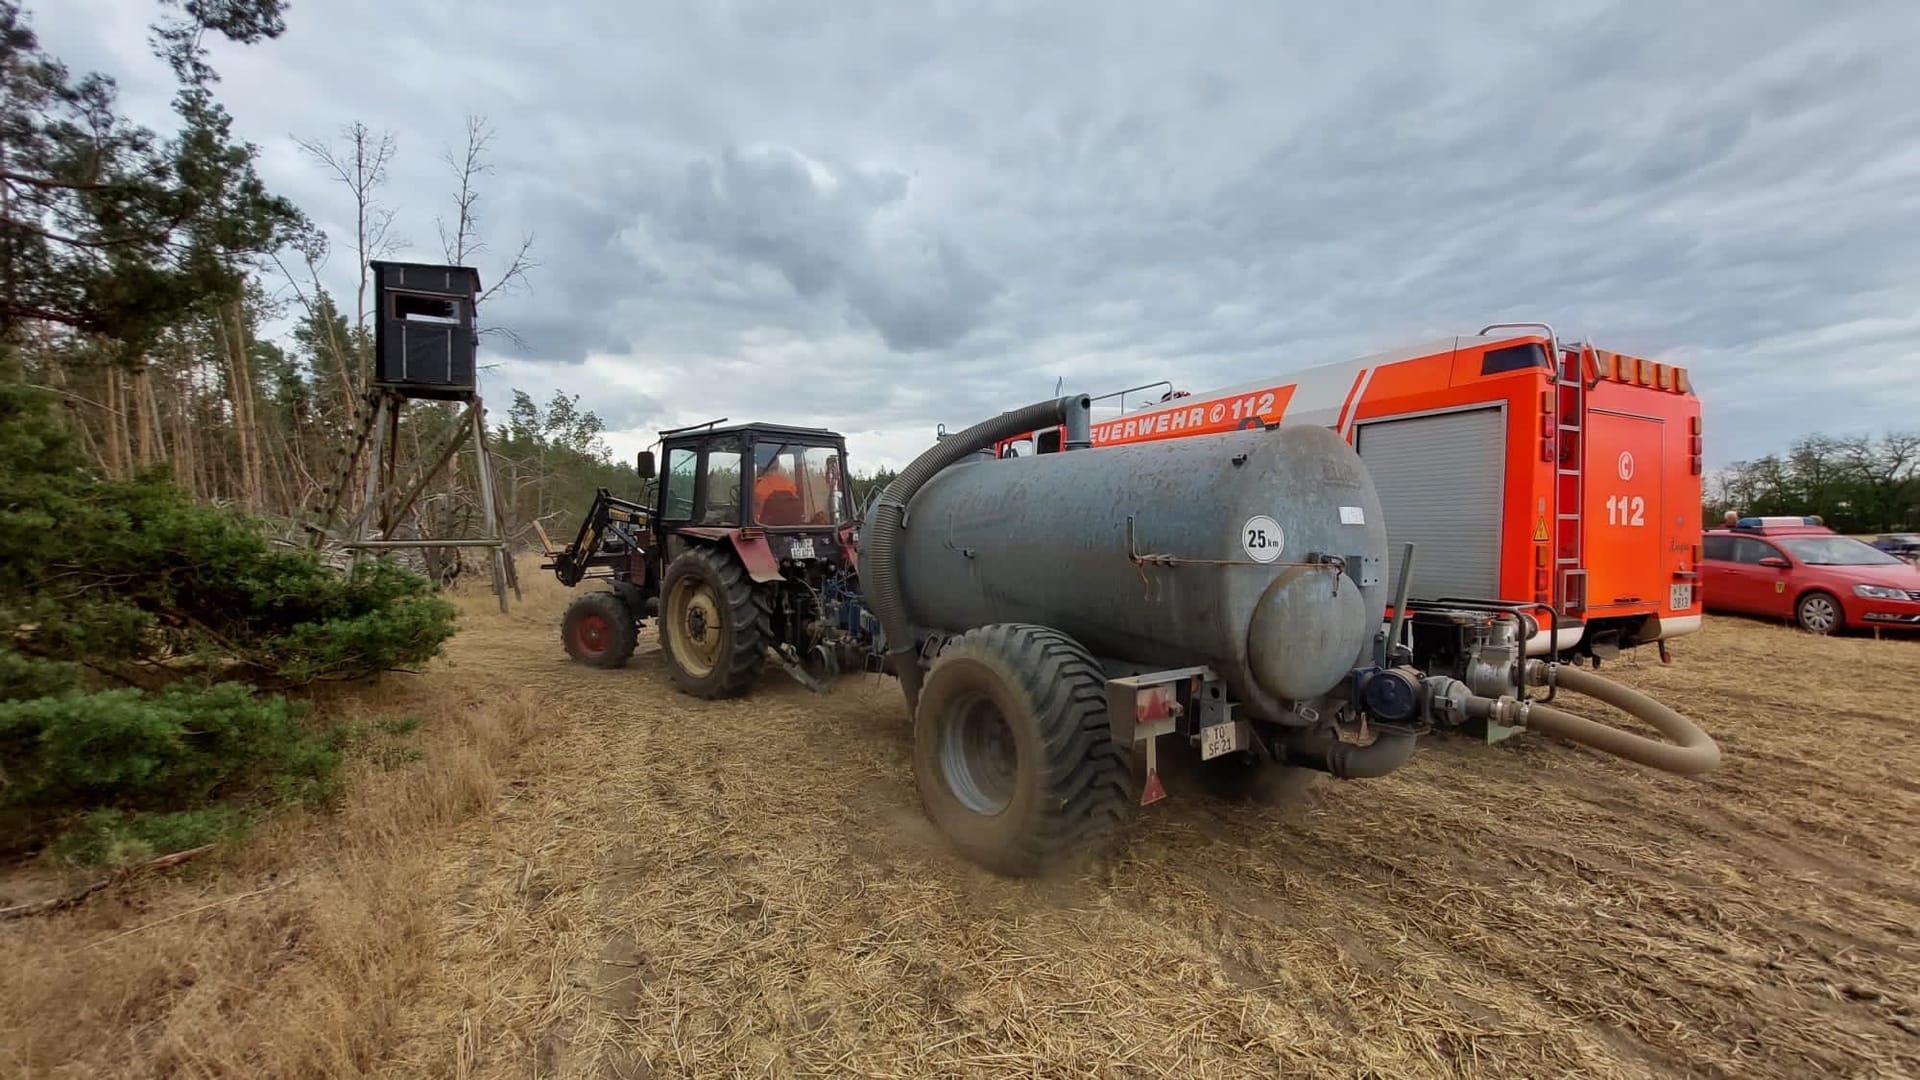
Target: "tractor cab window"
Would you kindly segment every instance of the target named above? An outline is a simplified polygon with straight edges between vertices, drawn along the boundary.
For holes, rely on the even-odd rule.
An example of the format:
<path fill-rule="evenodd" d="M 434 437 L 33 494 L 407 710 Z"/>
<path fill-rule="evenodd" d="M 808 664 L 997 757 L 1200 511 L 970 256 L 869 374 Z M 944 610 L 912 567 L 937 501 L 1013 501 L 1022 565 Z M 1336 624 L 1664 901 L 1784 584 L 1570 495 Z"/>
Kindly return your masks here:
<path fill-rule="evenodd" d="M 704 503 L 699 518 L 700 524 L 733 526 L 742 523 L 741 482 L 743 454 L 739 450 L 715 445 L 706 451 L 704 473 Z"/>
<path fill-rule="evenodd" d="M 839 448 L 762 440 L 755 445 L 753 494 L 755 522 L 768 526 L 831 526 L 846 522 L 848 503 Z"/>
<path fill-rule="evenodd" d="M 669 451 L 666 458 L 664 516 L 668 520 L 691 520 L 694 512 L 697 471 L 697 454 L 692 448 L 679 447 Z"/>

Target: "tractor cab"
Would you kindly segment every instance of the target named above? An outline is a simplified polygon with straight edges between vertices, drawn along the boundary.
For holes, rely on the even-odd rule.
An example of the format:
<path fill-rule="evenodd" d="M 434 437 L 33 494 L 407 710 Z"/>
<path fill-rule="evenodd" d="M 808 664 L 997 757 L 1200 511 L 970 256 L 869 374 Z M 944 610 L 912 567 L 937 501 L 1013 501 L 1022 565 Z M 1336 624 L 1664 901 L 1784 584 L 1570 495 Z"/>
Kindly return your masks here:
<path fill-rule="evenodd" d="M 844 437 L 824 429 L 755 423 L 664 432 L 655 508 L 661 534 L 669 538 L 678 533 L 710 534 L 712 530 L 760 529 L 781 541 L 771 545 L 777 558 L 826 558 L 824 549 L 853 519 L 851 495 L 846 479 Z M 643 477 L 653 474 L 652 454 L 642 453 L 639 465 Z M 813 545 L 816 553 L 794 554 L 795 547 L 804 552 Z"/>

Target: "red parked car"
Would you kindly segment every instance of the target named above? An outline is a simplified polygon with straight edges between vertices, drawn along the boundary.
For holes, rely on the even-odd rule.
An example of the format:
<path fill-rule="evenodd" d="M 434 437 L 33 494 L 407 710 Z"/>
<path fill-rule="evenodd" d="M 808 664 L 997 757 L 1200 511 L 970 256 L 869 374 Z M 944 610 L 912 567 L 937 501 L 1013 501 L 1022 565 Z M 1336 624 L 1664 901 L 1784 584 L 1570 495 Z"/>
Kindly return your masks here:
<path fill-rule="evenodd" d="M 1868 626 L 1920 628 L 1920 567 L 1800 517 L 1741 518 L 1731 529 L 1714 529 L 1704 533 L 1701 582 L 1706 610 L 1790 619 L 1811 633 L 1824 634 Z"/>

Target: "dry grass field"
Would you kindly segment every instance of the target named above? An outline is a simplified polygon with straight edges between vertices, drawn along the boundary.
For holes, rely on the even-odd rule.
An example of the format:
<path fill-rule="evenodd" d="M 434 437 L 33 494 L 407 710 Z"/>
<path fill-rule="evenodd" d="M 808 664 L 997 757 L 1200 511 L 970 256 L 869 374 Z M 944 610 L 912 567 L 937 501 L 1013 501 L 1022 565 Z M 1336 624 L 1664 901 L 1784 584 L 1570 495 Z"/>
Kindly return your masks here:
<path fill-rule="evenodd" d="M 1281 807 L 1229 807 L 1186 790 L 1143 812 L 1124 850 L 1082 878 L 1048 883 L 1008 883 L 956 860 L 922 819 L 911 782 L 904 708 L 893 683 L 852 677 L 821 699 L 771 674 L 751 700 L 710 705 L 673 694 L 650 641 L 626 671 L 596 672 L 567 664 L 555 628 L 568 594 L 529 567 L 529 600 L 504 617 L 476 597 L 444 662 L 333 703 L 346 715 L 420 715 L 420 763 L 364 765 L 342 810 L 284 821 L 246 847 L 105 892 L 62 914 L 0 925 L 0 1076 L 1292 1076 L 1895 1077 L 1920 1075 L 1920 641 L 1819 640 L 1760 623 L 1720 620 L 1677 646 L 1674 666 L 1629 658 L 1608 671 L 1689 711 L 1722 742 L 1724 766 L 1700 781 L 1657 775 L 1537 736 L 1489 747 L 1458 739 L 1431 739 L 1404 770 L 1378 782 L 1309 784 Z"/>

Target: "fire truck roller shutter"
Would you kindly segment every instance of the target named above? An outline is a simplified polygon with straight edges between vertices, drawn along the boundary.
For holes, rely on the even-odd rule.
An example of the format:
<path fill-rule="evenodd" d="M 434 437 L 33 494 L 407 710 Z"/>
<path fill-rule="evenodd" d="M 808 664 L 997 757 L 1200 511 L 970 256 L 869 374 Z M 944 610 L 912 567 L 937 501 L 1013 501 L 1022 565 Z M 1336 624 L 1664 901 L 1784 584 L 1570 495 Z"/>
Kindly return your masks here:
<path fill-rule="evenodd" d="M 1389 581 L 1397 581 L 1403 544 L 1410 542 L 1419 547 L 1410 589 L 1414 598 L 1498 599 L 1503 507 L 1505 436 L 1504 410 L 1496 407 L 1362 423 L 1356 428 L 1355 445 L 1377 488 L 1389 536 Z"/>

